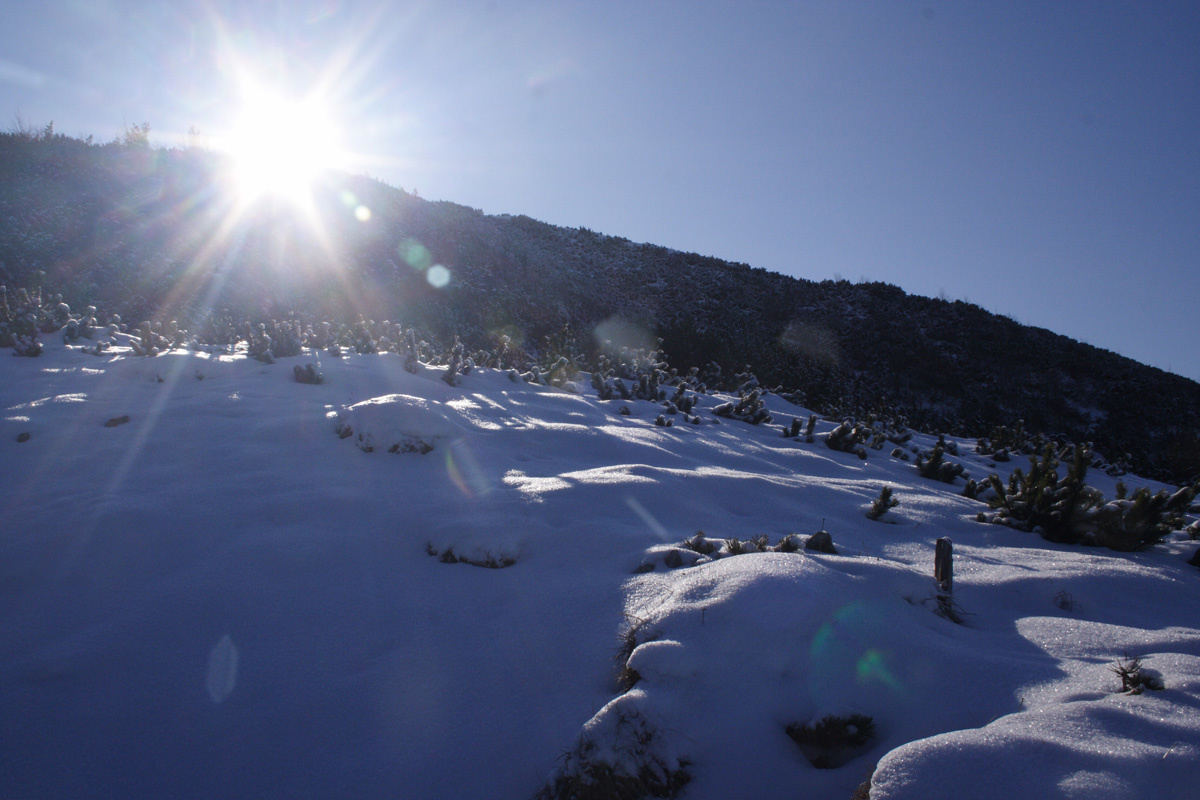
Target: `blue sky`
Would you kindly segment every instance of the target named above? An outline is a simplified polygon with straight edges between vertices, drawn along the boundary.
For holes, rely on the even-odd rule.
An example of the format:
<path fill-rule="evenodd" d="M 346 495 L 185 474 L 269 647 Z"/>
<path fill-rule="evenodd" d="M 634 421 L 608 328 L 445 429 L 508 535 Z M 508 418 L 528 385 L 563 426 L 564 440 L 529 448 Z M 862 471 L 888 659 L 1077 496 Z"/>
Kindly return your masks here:
<path fill-rule="evenodd" d="M 0 2 L 0 111 L 68 134 L 110 139 L 126 124 L 149 120 L 155 143 L 178 143 L 190 125 L 216 135 L 231 123 L 242 73 L 301 95 L 321 86 L 359 170 L 422 195 L 712 255 L 809 279 L 885 280 L 916 294 L 962 299 L 1200 381 L 1200 5 L 1187 2 L 535 2 L 525 3 L 229 2 Z"/>

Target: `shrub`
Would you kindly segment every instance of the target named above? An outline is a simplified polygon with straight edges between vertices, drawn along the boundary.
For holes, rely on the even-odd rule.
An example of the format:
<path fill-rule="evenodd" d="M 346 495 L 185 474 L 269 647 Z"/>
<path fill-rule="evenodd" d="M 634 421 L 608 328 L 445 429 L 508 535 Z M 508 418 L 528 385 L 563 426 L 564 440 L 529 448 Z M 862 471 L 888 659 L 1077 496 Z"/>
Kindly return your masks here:
<path fill-rule="evenodd" d="M 1137 695 L 1142 693 L 1145 689 L 1160 690 L 1164 688 L 1162 681 L 1155 675 L 1145 670 L 1139 657 L 1126 654 L 1124 658 L 1116 660 L 1108 669 L 1121 679 L 1121 692 Z"/>
<path fill-rule="evenodd" d="M 660 632 L 647 630 L 649 624 L 648 620 L 626 615 L 628 625 L 620 635 L 618 649 L 614 656 L 614 663 L 616 667 L 616 684 L 621 693 L 627 692 L 641 680 L 641 676 L 629 666 L 629 662 L 635 649 L 643 643 L 656 640 L 661 634 Z"/>
<path fill-rule="evenodd" d="M 662 753 L 659 745 L 660 735 L 636 710 L 606 709 L 598 715 L 615 715 L 615 722 L 604 720 L 603 733 L 607 740 L 602 747 L 587 733 L 573 749 L 564 755 L 560 766 L 554 770 L 546 784 L 535 796 L 535 800 L 641 800 L 645 798 L 677 798 L 690 779 L 687 760 Z"/>
<path fill-rule="evenodd" d="M 1081 608 L 1080 604 L 1076 601 L 1070 593 L 1062 590 L 1055 595 L 1054 600 L 1055 606 L 1062 610 L 1074 613 Z"/>
<path fill-rule="evenodd" d="M 699 531 L 691 538 L 682 543 L 682 546 L 692 550 L 703 555 L 710 555 L 720 547 L 708 540 L 703 531 Z"/>
<path fill-rule="evenodd" d="M 1170 495 L 1165 489 L 1153 494 L 1143 486 L 1127 497 L 1125 488 L 1118 487 L 1118 499 L 1106 502 L 1099 491 L 1084 483 L 1090 462 L 1090 451 L 1083 445 L 1073 446 L 1071 464 L 1065 477 L 1059 478 L 1057 470 L 1059 463 L 1054 445 L 1047 444 L 1040 459 L 1030 457 L 1030 471 L 1014 470 L 1007 486 L 995 475 L 989 476 L 988 483 L 994 494 L 987 503 L 998 512 L 993 521 L 1028 531 L 1039 530 L 1048 541 L 1072 544 L 1094 544 L 1120 551 L 1142 550 L 1161 542 L 1171 530 L 1182 525 L 1184 512 L 1196 494 L 1196 487 L 1185 487 Z"/>
<path fill-rule="evenodd" d="M 317 369 L 315 364 L 310 363 L 302 367 L 298 365 L 294 365 L 294 376 L 296 381 L 300 383 L 317 385 L 323 384 L 324 380 L 323 376 Z"/>
<path fill-rule="evenodd" d="M 881 490 L 880 495 L 872 504 L 866 515 L 870 520 L 878 520 L 891 509 L 899 505 L 899 501 L 893 495 L 893 491 L 891 487 L 885 485 Z"/>
<path fill-rule="evenodd" d="M 791 553 L 798 552 L 801 547 L 799 534 L 792 533 L 782 537 L 779 543 L 775 548 L 776 552 L 787 553 Z"/>
<path fill-rule="evenodd" d="M 453 546 L 439 551 L 429 542 L 426 547 L 427 554 L 436 558 L 439 562 L 449 564 L 461 563 L 489 569 L 501 569 L 513 566 L 517 563 L 515 559 L 508 557 L 495 558 L 490 552 L 484 553 L 482 557 L 469 557 L 454 553 Z"/>
<path fill-rule="evenodd" d="M 862 459 L 866 459 L 866 451 L 861 445 L 866 441 L 871 432 L 869 428 L 858 425 L 851 419 L 846 419 L 827 435 L 825 441 L 828 447 L 837 451 L 854 453 Z"/>
<path fill-rule="evenodd" d="M 960 464 L 944 461 L 945 448 L 938 444 L 931 453 L 922 453 L 917 456 L 916 467 L 922 477 L 934 479 L 946 483 L 953 483 L 958 476 L 969 477 Z"/>
<path fill-rule="evenodd" d="M 442 380 L 451 386 L 456 386 L 459 382 L 458 376 L 463 366 L 463 345 L 457 342 L 452 349 L 446 372 L 442 376 Z"/>
<path fill-rule="evenodd" d="M 786 728 L 787 734 L 801 749 L 813 766 L 822 769 L 837 768 L 855 755 L 847 752 L 863 749 L 876 735 L 876 727 L 872 717 L 856 713 L 846 717 L 827 715 L 818 721 L 804 725 L 793 724 Z"/>
<path fill-rule="evenodd" d="M 713 410 L 714 414 L 721 417 L 736 419 L 755 425 L 762 423 L 769 423 L 773 420 L 765 406 L 760 389 L 754 388 L 747 394 L 739 399 L 737 403 L 727 402 L 716 406 Z"/>

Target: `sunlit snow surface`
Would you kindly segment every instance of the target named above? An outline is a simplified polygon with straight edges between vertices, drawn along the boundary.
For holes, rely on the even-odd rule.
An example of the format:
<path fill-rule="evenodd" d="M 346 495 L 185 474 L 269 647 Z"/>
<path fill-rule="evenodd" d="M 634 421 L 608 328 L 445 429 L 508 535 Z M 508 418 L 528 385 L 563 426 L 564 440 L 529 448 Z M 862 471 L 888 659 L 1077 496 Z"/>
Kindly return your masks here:
<path fill-rule="evenodd" d="M 653 728 L 656 753 L 691 763 L 684 798 L 846 798 L 876 767 L 871 798 L 1194 798 L 1200 766 L 1200 573 L 1185 562 L 1196 546 L 1182 537 L 1138 555 L 1060 546 L 972 519 L 984 507 L 880 450 L 858 457 L 782 438 L 778 424 L 757 428 L 708 413 L 724 397 L 700 399 L 701 425 L 654 426 L 662 407 L 514 383 L 502 372 L 478 369 L 451 388 L 434 366 L 410 376 L 396 355 L 303 356 L 267 366 L 238 354 L 175 353 L 137 359 L 120 345 L 98 358 L 49 340 L 43 357 L 0 360 L 0 797 L 529 798 L 584 735 L 621 758 L 616 721 L 636 717 Z M 711 538 L 810 535 L 823 521 L 841 554 L 753 553 L 666 571 L 660 554 L 701 529 Z M 875 744 L 836 770 L 816 770 L 783 731 L 787 725 L 855 711 L 876 719 Z M 943 535 L 955 541 L 955 599 L 967 616 L 958 626 L 933 613 L 933 542 Z M 1167 688 L 1125 696 L 1109 666 L 1123 655 L 1139 655 Z M 622 695 L 613 674 L 620 633 L 636 622 L 643 627 L 630 663 L 642 680 Z M 902 504 L 875 523 L 863 514 L 885 483 Z M 470 560 L 515 559 L 505 570 L 442 562 L 428 553 L 450 550 Z M 324 385 L 297 384 L 291 367 L 317 362 Z M 962 462 L 980 479 L 990 470 L 962 441 Z M 770 396 L 777 423 L 808 413 Z M 1114 479 L 1097 473 L 1096 484 L 1111 497 Z"/>

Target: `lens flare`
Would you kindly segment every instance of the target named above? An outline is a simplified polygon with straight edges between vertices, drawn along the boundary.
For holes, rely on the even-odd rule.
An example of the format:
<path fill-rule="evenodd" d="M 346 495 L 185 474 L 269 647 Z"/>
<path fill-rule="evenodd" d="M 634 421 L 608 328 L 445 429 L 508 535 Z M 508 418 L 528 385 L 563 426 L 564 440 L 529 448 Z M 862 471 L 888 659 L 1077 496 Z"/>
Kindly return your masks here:
<path fill-rule="evenodd" d="M 433 263 L 432 254 L 418 241 L 411 238 L 406 238 L 398 246 L 398 255 L 416 271 L 423 271 L 429 268 Z"/>
<path fill-rule="evenodd" d="M 450 480 L 464 496 L 472 499 L 490 494 L 491 486 L 466 442 L 460 439 L 452 442 L 445 452 L 446 473 Z"/>
<path fill-rule="evenodd" d="M 889 664 L 890 653 L 875 644 L 884 637 L 881 620 L 886 618 L 886 614 L 874 614 L 866 603 L 857 601 L 839 609 L 814 635 L 809 650 L 811 670 L 810 676 L 815 693 L 832 682 L 844 681 L 846 676 L 852 675 L 859 686 L 879 685 L 894 693 L 902 693 L 903 687 Z"/>

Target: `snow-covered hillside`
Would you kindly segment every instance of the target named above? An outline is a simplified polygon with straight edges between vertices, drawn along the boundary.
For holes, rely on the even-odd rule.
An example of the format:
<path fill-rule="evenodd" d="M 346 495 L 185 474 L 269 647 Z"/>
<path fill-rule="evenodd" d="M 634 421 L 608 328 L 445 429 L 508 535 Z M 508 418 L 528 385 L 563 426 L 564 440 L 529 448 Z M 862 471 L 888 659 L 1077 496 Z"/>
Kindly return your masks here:
<path fill-rule="evenodd" d="M 477 369 L 450 387 L 437 366 L 406 373 L 400 356 L 311 353 L 266 365 L 240 354 L 174 352 L 135 358 L 120 339 L 102 356 L 50 341 L 40 358 L 0 358 L 0 789 L 2 797 L 527 798 L 582 776 L 659 780 L 690 800 L 849 797 L 874 770 L 870 798 L 1194 798 L 1200 773 L 1200 572 L 1185 561 L 1196 547 L 1182 534 L 1145 553 L 1051 545 L 1037 536 L 974 520 L 985 506 L 880 450 L 863 460 L 821 442 L 834 423 L 818 422 L 815 444 L 782 438 L 778 425 L 809 412 L 768 395 L 775 424 L 754 426 L 710 413 L 726 396 L 700 396 L 697 424 L 656 425 L 660 403 L 611 400 L 513 381 L 502 371 Z M 857 714 L 872 718 L 876 736 L 864 745 L 826 751 L 797 745 L 786 730 Z M 937 613 L 933 547 L 941 536 L 953 539 L 956 623 Z M 1113 664 L 1137 657 L 1155 690 L 1124 694 Z M 777 546 L 792 532 L 801 543 L 824 525 L 838 554 Z M 959 441 L 960 461 L 976 478 L 1020 464 L 992 464 Z M 865 513 L 886 484 L 901 504 L 874 522 Z M 316 363 L 325 383 L 297 383 L 293 366 Z M 773 551 L 727 555 L 730 549 L 764 536 Z M 679 546 L 702 530 L 711 554 Z M 1096 486 L 1112 497 L 1115 479 L 1096 473 Z"/>

